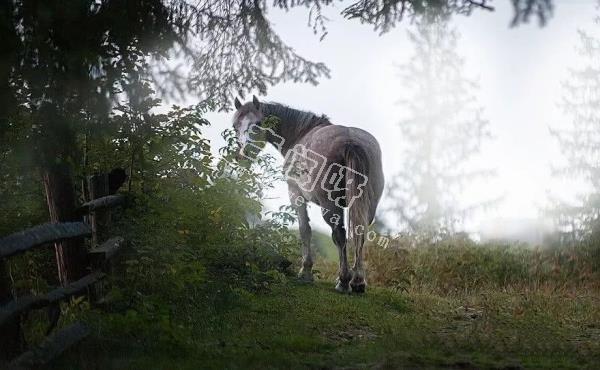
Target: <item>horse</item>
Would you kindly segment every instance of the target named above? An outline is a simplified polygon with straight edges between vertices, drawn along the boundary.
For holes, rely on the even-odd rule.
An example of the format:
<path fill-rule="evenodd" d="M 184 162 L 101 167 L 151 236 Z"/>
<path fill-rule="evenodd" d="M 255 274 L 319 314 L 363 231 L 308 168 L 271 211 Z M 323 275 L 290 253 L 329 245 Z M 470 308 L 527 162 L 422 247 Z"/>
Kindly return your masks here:
<path fill-rule="evenodd" d="M 331 237 L 339 252 L 339 270 L 335 288 L 339 292 L 365 293 L 366 283 L 363 255 L 364 236 L 374 217 L 384 186 L 380 146 L 375 138 L 366 131 L 358 128 L 332 124 L 328 117 L 296 109 L 274 102 L 261 102 L 253 95 L 253 101 L 242 104 L 237 97 L 234 103 L 236 111 L 233 117 L 233 126 L 240 149 L 238 156 L 253 159 L 267 143 L 273 144 L 284 157 L 284 168 L 291 204 L 298 216 L 299 230 L 302 247 L 302 263 L 298 278 L 307 282 L 313 282 L 312 268 L 311 231 L 306 203 L 311 202 L 321 207 L 322 216 L 332 231 Z M 348 267 L 347 248 L 347 239 L 355 254 L 352 270 Z M 348 238 L 346 232 L 344 213 L 347 207 Z"/>

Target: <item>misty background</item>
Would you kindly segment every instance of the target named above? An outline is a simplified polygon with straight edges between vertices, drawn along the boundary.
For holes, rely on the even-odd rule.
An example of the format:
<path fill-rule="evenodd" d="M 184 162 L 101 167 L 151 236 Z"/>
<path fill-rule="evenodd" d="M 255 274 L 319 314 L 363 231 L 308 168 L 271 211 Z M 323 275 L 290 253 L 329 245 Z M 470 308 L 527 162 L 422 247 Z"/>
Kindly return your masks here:
<path fill-rule="evenodd" d="M 459 202 L 466 204 L 478 199 L 499 198 L 492 207 L 469 214 L 461 228 L 476 238 L 502 238 L 540 243 L 542 234 L 552 231 L 552 222 L 542 212 L 553 198 L 572 202 L 586 187 L 581 180 L 566 181 L 564 177 L 553 175 L 553 168 L 564 160 L 556 139 L 550 133 L 550 128 L 569 126 L 571 119 L 559 105 L 564 95 L 563 83 L 569 78 L 569 70 L 581 65 L 581 58 L 577 51 L 580 41 L 577 30 L 594 31 L 597 6 L 595 1 L 556 1 L 553 18 L 542 27 L 535 21 L 515 27 L 509 25 L 513 9 L 509 2 L 494 3 L 495 11 L 480 11 L 474 17 L 453 16 L 448 25 L 458 31 L 457 52 L 463 59 L 463 76 L 478 83 L 479 87 L 475 92 L 478 105 L 483 108 L 483 118 L 488 120 L 492 138 L 483 145 L 477 161 L 496 171 L 494 176 L 476 181 L 466 186 Z M 304 8 L 293 8 L 289 11 L 269 9 L 274 29 L 297 52 L 310 60 L 324 62 L 331 70 L 331 79 L 321 79 L 319 84 L 282 83 L 270 88 L 267 96 L 259 96 L 262 100 L 279 102 L 295 108 L 328 115 L 333 123 L 358 127 L 368 130 L 379 140 L 382 148 L 384 168 L 388 184 L 403 162 L 404 145 L 399 124 L 407 113 L 398 102 L 408 93 L 401 80 L 399 67 L 407 63 L 414 51 L 407 32 L 415 29 L 415 23 L 402 22 L 389 32 L 379 36 L 369 25 L 344 21 L 339 14 L 339 6 L 323 8 L 323 14 L 328 18 L 327 33 L 322 42 L 307 24 L 308 20 Z M 222 130 L 231 126 L 232 112 L 213 113 L 206 116 L 212 125 L 204 130 L 216 149 L 225 144 L 220 135 Z M 272 211 L 288 203 L 286 184 L 282 182 L 266 194 L 266 207 Z M 392 212 L 385 211 L 391 201 L 386 190 L 376 217 L 392 230 L 398 230 L 398 221 Z M 318 207 L 311 205 L 309 210 L 312 223 L 317 229 L 328 230 Z M 270 147 L 268 151 L 281 161 L 281 156 Z"/>

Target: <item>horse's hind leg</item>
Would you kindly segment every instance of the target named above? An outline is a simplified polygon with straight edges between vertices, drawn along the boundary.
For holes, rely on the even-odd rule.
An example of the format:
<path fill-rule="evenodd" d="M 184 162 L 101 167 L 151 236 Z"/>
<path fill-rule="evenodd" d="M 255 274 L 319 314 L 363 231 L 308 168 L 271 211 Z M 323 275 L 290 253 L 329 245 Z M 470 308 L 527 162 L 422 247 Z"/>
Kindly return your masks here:
<path fill-rule="evenodd" d="M 312 233 L 308 217 L 306 201 L 299 193 L 290 188 L 290 198 L 292 206 L 296 211 L 298 216 L 299 229 L 302 246 L 302 265 L 298 275 L 299 279 L 306 282 L 313 282 L 313 276 L 312 271 L 313 261 L 311 247 L 311 239 Z"/>
<path fill-rule="evenodd" d="M 355 258 L 353 268 L 352 270 L 353 272 L 352 280 L 349 282 L 353 292 L 360 293 L 364 293 L 366 289 L 366 285 L 365 272 L 364 268 L 363 257 L 364 235 L 357 235 L 358 242 L 355 248 Z"/>
<path fill-rule="evenodd" d="M 332 238 L 339 252 L 339 272 L 335 289 L 339 292 L 344 292 L 342 293 L 350 292 L 350 287 L 349 283 L 352 276 L 349 270 L 346 249 L 346 231 L 344 227 L 343 209 L 337 208 L 334 212 L 326 208 L 322 208 L 322 214 L 324 219 L 332 229 Z"/>
<path fill-rule="evenodd" d="M 368 226 L 373 222 L 378 202 L 381 196 L 382 188 L 380 187 L 374 194 L 373 199 L 376 200 L 369 205 L 369 210 L 367 215 L 366 224 L 355 228 L 355 230 L 351 230 L 352 238 L 354 238 L 355 248 L 355 259 L 353 269 L 353 276 L 350 285 L 353 292 L 364 293 L 366 289 L 366 284 L 364 264 L 364 254 L 363 250 L 365 242 L 365 235 L 368 231 Z"/>

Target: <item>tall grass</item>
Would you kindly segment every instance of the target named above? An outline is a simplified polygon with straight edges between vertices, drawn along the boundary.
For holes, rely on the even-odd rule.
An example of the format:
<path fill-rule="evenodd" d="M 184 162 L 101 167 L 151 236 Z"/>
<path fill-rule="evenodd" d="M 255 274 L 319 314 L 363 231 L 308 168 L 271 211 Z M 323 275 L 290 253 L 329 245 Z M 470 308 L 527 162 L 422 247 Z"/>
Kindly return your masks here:
<path fill-rule="evenodd" d="M 375 243 L 368 243 L 367 250 L 368 282 L 372 285 L 384 286 L 406 291 L 427 291 L 438 294 L 471 293 L 484 290 L 515 291 L 527 292 L 536 291 L 563 293 L 576 291 L 580 294 L 595 293 L 600 292 L 600 244 L 588 243 L 573 247 L 531 247 L 525 244 L 512 243 L 492 243 L 478 244 L 462 236 L 448 237 L 438 241 L 423 241 L 409 235 L 403 235 L 391 239 L 389 246 L 383 247 Z M 324 262 L 319 268 L 322 277 L 333 278 L 337 270 L 337 262 Z"/>

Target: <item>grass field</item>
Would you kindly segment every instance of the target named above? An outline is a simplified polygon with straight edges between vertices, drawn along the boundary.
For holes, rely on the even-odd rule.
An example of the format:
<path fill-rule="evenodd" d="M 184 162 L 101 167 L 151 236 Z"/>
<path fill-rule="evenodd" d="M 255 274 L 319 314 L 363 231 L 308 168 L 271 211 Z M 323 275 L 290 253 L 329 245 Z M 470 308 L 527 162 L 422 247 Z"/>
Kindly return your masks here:
<path fill-rule="evenodd" d="M 489 369 L 548 368 L 597 369 L 600 362 L 600 296 L 539 293 L 480 291 L 476 294 L 443 296 L 422 292 L 398 292 L 384 288 L 371 288 L 366 295 L 342 295 L 335 292 L 332 283 L 319 281 L 311 285 L 303 285 L 291 279 L 283 279 L 264 292 L 252 293 L 241 290 L 232 298 L 219 303 L 220 309 L 172 307 L 174 313 L 171 321 L 136 322 L 133 312 L 97 326 L 93 335 L 76 349 L 69 352 L 55 364 L 55 369 L 196 369 L 200 368 L 221 369 L 383 369 L 426 368 Z M 169 326 L 156 333 L 151 327 Z M 173 335 L 167 339 L 163 339 L 165 330 Z"/>

